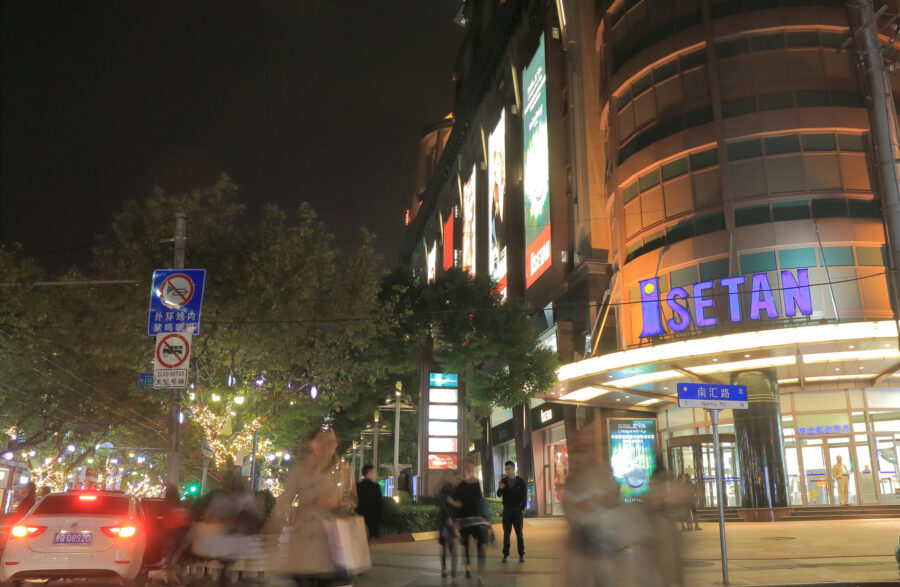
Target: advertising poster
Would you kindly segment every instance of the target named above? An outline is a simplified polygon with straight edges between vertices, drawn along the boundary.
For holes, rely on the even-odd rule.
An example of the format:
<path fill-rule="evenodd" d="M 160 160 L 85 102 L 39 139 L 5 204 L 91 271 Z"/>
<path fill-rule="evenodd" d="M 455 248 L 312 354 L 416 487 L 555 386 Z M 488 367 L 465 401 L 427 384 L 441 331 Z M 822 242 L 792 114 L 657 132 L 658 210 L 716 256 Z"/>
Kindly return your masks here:
<path fill-rule="evenodd" d="M 526 264 L 526 287 L 530 287 L 551 265 L 551 236 L 549 194 L 549 159 L 544 36 L 542 36 L 534 57 L 523 73 L 523 84 L 526 99 L 523 115 L 524 141 L 524 177 Z"/>
<path fill-rule="evenodd" d="M 639 500 L 648 489 L 650 477 L 656 466 L 656 420 L 609 419 L 610 448 L 611 454 L 610 462 L 613 474 L 620 485 L 620 494 L 625 502 Z"/>
<path fill-rule="evenodd" d="M 444 454 L 428 454 L 428 468 L 431 470 L 435 470 L 458 469 L 458 459 L 456 455 Z"/>
<path fill-rule="evenodd" d="M 427 254 L 427 281 L 432 282 L 436 279 L 436 268 L 437 246 L 436 240 L 432 245 L 430 249 Z"/>
<path fill-rule="evenodd" d="M 462 202 L 463 210 L 462 221 L 463 219 L 462 242 L 462 269 L 473 275 L 475 274 L 476 246 L 476 174 L 475 165 L 473 165 L 471 172 L 463 187 Z"/>
<path fill-rule="evenodd" d="M 505 137 L 505 111 L 502 109 L 499 121 L 490 135 L 488 142 L 489 211 L 489 269 L 491 278 L 497 282 L 497 291 L 505 300 L 507 293 L 507 277 L 506 240 L 504 218 L 504 204 L 506 184 Z"/>
<path fill-rule="evenodd" d="M 452 211 L 444 225 L 443 232 L 443 268 L 445 272 L 454 266 L 454 242 L 453 238 L 454 224 L 454 216 Z"/>

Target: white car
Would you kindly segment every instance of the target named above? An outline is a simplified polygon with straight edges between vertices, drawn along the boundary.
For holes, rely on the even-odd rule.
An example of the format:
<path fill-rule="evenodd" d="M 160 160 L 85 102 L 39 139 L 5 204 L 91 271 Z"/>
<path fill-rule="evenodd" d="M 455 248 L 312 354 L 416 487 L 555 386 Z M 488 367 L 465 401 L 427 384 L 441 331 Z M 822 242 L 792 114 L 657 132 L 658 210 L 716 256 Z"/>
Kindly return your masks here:
<path fill-rule="evenodd" d="M 143 567 L 147 538 L 141 510 L 135 499 L 118 492 L 92 491 L 81 491 L 46 495 L 12 528 L 9 540 L 0 560 L 0 580 L 17 586 L 30 579 L 88 578 L 117 578 L 123 585 L 136 586 L 146 583 L 146 571 Z"/>

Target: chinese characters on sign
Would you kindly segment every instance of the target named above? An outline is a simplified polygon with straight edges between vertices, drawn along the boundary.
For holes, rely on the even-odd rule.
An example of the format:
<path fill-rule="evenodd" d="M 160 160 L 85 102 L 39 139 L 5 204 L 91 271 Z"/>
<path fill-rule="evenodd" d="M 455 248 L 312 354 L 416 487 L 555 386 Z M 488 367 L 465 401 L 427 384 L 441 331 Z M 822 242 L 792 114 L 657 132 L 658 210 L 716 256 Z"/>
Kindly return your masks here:
<path fill-rule="evenodd" d="M 832 425 L 799 426 L 797 426 L 797 435 L 812 435 L 835 434 L 849 434 L 851 431 L 849 424 L 836 424 Z"/>
<path fill-rule="evenodd" d="M 678 384 L 678 393 L 679 407 L 695 407 L 709 409 L 744 409 L 748 408 L 747 390 L 746 386 L 733 385 L 700 384 L 686 383 Z"/>
<path fill-rule="evenodd" d="M 656 424 L 654 420 L 609 419 L 610 463 L 614 476 L 620 484 L 621 495 L 626 502 L 638 499 L 648 490 L 650 477 L 656 467 Z"/>
<path fill-rule="evenodd" d="M 160 334 L 173 333 L 199 334 L 203 292 L 206 273 L 205 269 L 159 269 L 153 272 L 148 320 L 147 334 L 154 337 Z"/>

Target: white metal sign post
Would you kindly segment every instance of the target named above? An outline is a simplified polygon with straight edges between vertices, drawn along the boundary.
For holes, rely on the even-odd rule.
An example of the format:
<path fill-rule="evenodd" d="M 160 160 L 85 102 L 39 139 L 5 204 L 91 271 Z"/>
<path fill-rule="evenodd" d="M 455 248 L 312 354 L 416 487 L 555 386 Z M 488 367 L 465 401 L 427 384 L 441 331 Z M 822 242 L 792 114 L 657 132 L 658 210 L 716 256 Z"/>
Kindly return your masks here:
<path fill-rule="evenodd" d="M 719 411 L 723 409 L 748 409 L 747 386 L 707 384 L 681 383 L 678 387 L 679 407 L 699 407 L 707 410 L 711 418 L 712 423 L 716 469 L 716 478 L 721 556 L 722 562 L 723 584 L 729 585 L 726 541 L 724 519 L 724 505 L 725 497 L 722 459 L 720 447 L 718 427 L 719 419 Z"/>

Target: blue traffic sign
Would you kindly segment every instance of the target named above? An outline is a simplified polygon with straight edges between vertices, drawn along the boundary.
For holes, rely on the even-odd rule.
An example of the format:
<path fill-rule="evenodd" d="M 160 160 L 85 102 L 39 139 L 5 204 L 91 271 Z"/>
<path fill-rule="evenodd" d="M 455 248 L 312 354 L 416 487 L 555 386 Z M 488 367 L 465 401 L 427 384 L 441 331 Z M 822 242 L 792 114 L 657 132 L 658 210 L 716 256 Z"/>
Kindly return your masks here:
<path fill-rule="evenodd" d="M 202 300 L 206 269 L 158 269 L 153 272 L 148 321 L 147 335 L 154 336 L 163 333 L 175 332 L 199 335 Z"/>
<path fill-rule="evenodd" d="M 740 385 L 683 383 L 677 384 L 678 392 L 678 401 L 679 407 L 696 407 L 710 409 L 748 409 L 747 387 Z"/>
<path fill-rule="evenodd" d="M 153 373 L 138 373 L 138 388 L 142 390 L 152 390 L 153 388 L 154 377 Z"/>

